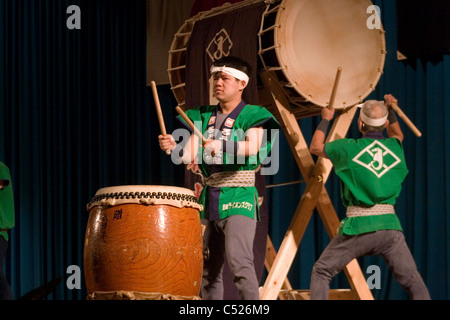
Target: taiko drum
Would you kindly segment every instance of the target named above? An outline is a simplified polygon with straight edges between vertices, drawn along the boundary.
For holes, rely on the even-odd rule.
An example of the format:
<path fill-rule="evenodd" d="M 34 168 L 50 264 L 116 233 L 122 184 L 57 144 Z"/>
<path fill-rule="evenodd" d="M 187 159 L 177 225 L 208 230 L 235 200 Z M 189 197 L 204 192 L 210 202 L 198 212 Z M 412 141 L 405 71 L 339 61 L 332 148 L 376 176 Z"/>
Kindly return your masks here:
<path fill-rule="evenodd" d="M 362 102 L 375 88 L 383 72 L 386 55 L 385 33 L 382 25 L 376 26 L 371 25 L 375 8 L 370 0 L 244 0 L 232 5 L 228 3 L 210 10 L 201 12 L 185 21 L 174 36 L 169 52 L 168 67 L 168 74 L 171 87 L 178 104 L 182 106 L 186 104 L 186 74 L 190 71 L 187 59 L 191 43 L 190 39 L 198 22 L 210 26 L 210 38 L 204 38 L 205 46 L 215 43 L 221 39 L 216 38 L 217 34 L 229 36 L 226 40 L 232 43 L 235 36 L 231 27 L 217 25 L 216 21 L 226 15 L 233 19 L 233 14 L 239 15 L 241 10 L 261 4 L 265 8 L 259 21 L 249 21 L 249 23 L 260 23 L 260 30 L 254 36 L 258 46 L 258 72 L 270 74 L 285 94 L 292 106 L 291 111 L 298 119 L 320 114 L 322 108 L 328 106 L 338 67 L 343 69 L 334 103 L 335 109 L 344 109 Z M 266 101 L 267 87 L 261 86 L 258 104 L 265 106 L 276 115 L 277 110 L 273 108 L 271 100 Z M 209 65 L 212 61 L 206 53 L 204 63 Z"/>
<path fill-rule="evenodd" d="M 193 191 L 183 188 L 163 186 L 119 186 L 99 189 L 87 207 L 89 216 L 84 245 L 84 268 L 88 297 L 101 297 L 103 293 L 119 292 L 156 293 L 177 296 L 196 297 L 199 293 L 203 263 L 202 234 L 199 213 L 202 208 L 198 203 Z"/>

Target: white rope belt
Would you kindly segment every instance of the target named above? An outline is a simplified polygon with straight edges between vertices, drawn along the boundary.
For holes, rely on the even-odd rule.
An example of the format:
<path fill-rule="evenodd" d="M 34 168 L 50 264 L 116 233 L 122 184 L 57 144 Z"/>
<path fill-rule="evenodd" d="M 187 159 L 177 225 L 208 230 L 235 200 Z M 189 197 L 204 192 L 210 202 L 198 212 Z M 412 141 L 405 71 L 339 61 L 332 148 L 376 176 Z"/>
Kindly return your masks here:
<path fill-rule="evenodd" d="M 255 171 L 251 170 L 244 171 L 227 171 L 215 173 L 208 177 L 203 177 L 203 184 L 208 186 L 215 187 L 248 187 L 255 186 Z"/>
<path fill-rule="evenodd" d="M 351 206 L 347 207 L 347 211 L 346 213 L 347 217 L 353 217 L 370 216 L 374 215 L 391 214 L 395 214 L 395 210 L 393 205 L 387 204 L 377 204 L 375 205 L 370 207 L 356 206 Z"/>

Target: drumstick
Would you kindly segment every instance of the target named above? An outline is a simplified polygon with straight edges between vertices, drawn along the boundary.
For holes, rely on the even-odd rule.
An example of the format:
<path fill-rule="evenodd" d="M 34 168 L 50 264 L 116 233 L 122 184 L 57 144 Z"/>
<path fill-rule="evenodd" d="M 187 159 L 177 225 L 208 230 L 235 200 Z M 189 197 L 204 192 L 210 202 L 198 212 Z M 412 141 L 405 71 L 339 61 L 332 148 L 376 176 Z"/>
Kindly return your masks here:
<path fill-rule="evenodd" d="M 178 106 L 177 105 L 176 110 L 180 115 L 186 122 L 196 135 L 202 140 L 202 144 L 204 144 L 207 140 L 197 128 L 181 108 L 182 107 Z"/>
<path fill-rule="evenodd" d="M 422 134 L 415 126 L 410 120 L 398 106 L 395 102 L 391 103 L 391 106 L 394 110 L 399 116 L 407 125 L 413 132 L 417 137 L 421 137 L 422 135 Z"/>
<path fill-rule="evenodd" d="M 333 106 L 337 90 L 338 84 L 339 82 L 342 69 L 342 67 L 338 67 L 337 71 L 333 88 L 332 93 L 330 99 L 330 101 L 327 107 L 327 108 L 331 109 Z"/>
<path fill-rule="evenodd" d="M 161 134 L 164 136 L 167 135 L 162 112 L 160 104 L 159 98 L 155 81 L 151 81 L 151 85 L 153 93 L 156 109 L 158 119 L 161 130 Z M 171 154 L 171 150 L 166 150 L 166 154 L 169 155 Z"/>

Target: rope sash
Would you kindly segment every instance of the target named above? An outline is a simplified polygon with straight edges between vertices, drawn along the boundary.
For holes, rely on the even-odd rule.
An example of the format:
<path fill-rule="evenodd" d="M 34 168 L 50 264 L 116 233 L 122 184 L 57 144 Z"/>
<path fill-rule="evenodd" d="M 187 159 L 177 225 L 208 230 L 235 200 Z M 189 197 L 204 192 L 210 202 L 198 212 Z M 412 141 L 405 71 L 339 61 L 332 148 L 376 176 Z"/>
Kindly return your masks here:
<path fill-rule="evenodd" d="M 255 171 L 251 170 L 245 170 L 241 171 L 230 171 L 218 172 L 213 174 L 209 177 L 203 177 L 203 184 L 207 186 L 216 187 L 250 187 L 255 186 Z"/>
<path fill-rule="evenodd" d="M 369 216 L 374 215 L 391 214 L 395 214 L 395 210 L 393 205 L 387 204 L 377 204 L 375 205 L 370 207 L 356 206 L 351 206 L 347 207 L 347 211 L 346 213 L 347 217 L 354 217 Z"/>

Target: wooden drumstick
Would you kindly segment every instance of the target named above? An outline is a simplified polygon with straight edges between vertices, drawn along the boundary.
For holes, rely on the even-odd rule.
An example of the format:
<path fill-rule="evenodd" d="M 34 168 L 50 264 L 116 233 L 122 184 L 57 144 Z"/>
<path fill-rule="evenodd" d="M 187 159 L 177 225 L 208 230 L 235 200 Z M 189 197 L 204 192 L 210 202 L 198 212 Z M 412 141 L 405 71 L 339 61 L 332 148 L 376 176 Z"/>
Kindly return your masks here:
<path fill-rule="evenodd" d="M 422 134 L 415 126 L 410 120 L 398 106 L 395 102 L 391 103 L 391 106 L 394 110 L 399 116 L 413 132 L 417 137 L 421 137 L 422 135 Z"/>
<path fill-rule="evenodd" d="M 156 85 L 155 81 L 151 81 L 151 86 L 152 88 L 157 115 L 161 131 L 161 133 L 163 136 L 167 135 L 162 112 L 158 94 Z M 166 150 L 166 154 L 169 155 L 171 154 L 171 150 Z"/>
<path fill-rule="evenodd" d="M 337 89 L 339 82 L 342 69 L 342 67 L 338 67 L 337 71 L 333 88 L 332 93 L 330 99 L 330 101 L 327 107 L 327 108 L 331 109 L 333 106 L 337 90 Z"/>
<path fill-rule="evenodd" d="M 177 105 L 176 110 L 180 115 L 186 122 L 196 135 L 202 140 L 202 144 L 204 144 L 207 140 L 194 124 L 185 113 L 179 105 L 178 107 Z"/>

